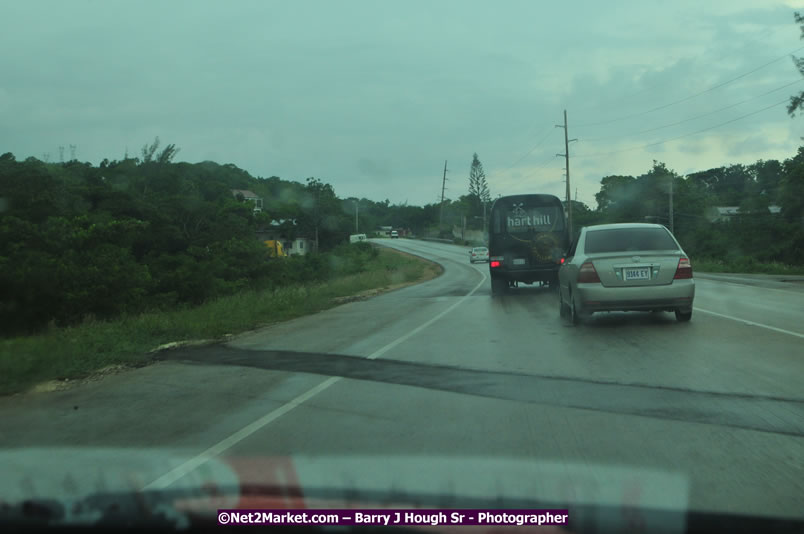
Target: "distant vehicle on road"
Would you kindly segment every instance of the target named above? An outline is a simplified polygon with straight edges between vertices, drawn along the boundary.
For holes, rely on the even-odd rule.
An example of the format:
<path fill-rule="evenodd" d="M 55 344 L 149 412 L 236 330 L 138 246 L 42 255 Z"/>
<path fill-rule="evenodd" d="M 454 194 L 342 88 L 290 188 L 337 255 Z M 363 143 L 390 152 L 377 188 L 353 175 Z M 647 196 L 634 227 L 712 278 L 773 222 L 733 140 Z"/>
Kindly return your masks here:
<path fill-rule="evenodd" d="M 503 196 L 494 201 L 491 208 L 488 232 L 489 238 L 489 260 L 492 295 L 501 295 L 507 288 L 517 286 L 520 282 L 530 284 L 535 282 L 546 283 L 553 287 L 557 285 L 560 263 L 569 245 L 569 240 L 562 203 L 556 196 L 540 194 Z"/>
<path fill-rule="evenodd" d="M 470 263 L 481 262 L 488 262 L 489 258 L 489 251 L 487 247 L 473 247 L 469 252 L 470 259 Z"/>
<path fill-rule="evenodd" d="M 668 229 L 658 224 L 627 223 L 591 226 L 583 228 L 577 240 L 569 249 L 566 260 L 559 271 L 559 290 L 560 314 L 574 324 L 578 324 L 582 318 L 598 311 L 673 311 L 678 321 L 687 321 L 691 319 L 695 287 L 690 259 Z"/>
<path fill-rule="evenodd" d="M 390 236 L 392 238 L 398 238 L 399 236 L 399 235 L 398 231 L 394 230 L 392 230 Z"/>

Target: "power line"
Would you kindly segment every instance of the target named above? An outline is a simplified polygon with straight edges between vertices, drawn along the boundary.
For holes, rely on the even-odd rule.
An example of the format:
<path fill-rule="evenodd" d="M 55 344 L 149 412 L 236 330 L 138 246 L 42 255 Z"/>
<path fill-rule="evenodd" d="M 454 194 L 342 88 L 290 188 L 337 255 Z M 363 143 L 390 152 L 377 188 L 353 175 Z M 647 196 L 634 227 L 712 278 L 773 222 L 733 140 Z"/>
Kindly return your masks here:
<path fill-rule="evenodd" d="M 800 47 L 790 52 L 776 58 L 740 75 L 683 98 L 651 109 L 617 118 L 596 122 L 575 125 L 575 127 L 582 127 L 603 125 L 641 116 L 671 107 L 680 103 L 688 101 L 699 96 L 715 90 L 756 72 L 791 55 L 804 49 L 804 47 Z"/>
<path fill-rule="evenodd" d="M 580 139 L 585 142 L 595 142 L 599 141 L 633 136 L 651 132 L 663 129 L 701 118 L 744 104 L 748 102 L 779 91 L 793 85 L 804 82 L 804 78 L 799 78 L 794 81 L 761 94 L 727 106 L 699 115 L 668 124 L 627 134 Z"/>
<path fill-rule="evenodd" d="M 782 104 L 788 104 L 788 98 L 769 106 L 738 117 L 725 122 L 721 123 L 693 132 L 655 142 L 633 147 L 602 153 L 582 155 L 575 155 L 574 158 L 590 158 L 606 156 L 660 145 L 672 141 L 702 133 L 740 120 L 778 106 Z"/>
<path fill-rule="evenodd" d="M 548 158 L 542 163 L 538 166 L 532 169 L 533 172 L 528 174 L 525 178 L 526 179 L 536 178 L 537 176 L 536 171 L 544 170 L 547 165 L 554 162 L 555 158 L 554 154 L 550 154 Z M 564 180 L 560 180 L 559 182 L 564 182 Z M 553 182 L 548 182 L 551 183 Z"/>
<path fill-rule="evenodd" d="M 508 167 L 509 169 L 517 165 L 535 151 L 538 147 L 542 145 L 545 140 L 549 137 L 549 135 L 555 131 L 555 127 L 550 127 L 545 134 L 537 143 L 537 144 L 532 147 L 531 150 Z"/>
<path fill-rule="evenodd" d="M 550 163 L 554 162 L 556 156 L 552 154 L 550 154 L 546 160 L 541 164 L 533 169 L 533 171 L 535 171 L 544 170 L 546 166 Z M 533 176 L 535 175 L 531 175 L 529 176 Z M 563 167 L 562 170 L 564 170 Z"/>
<path fill-rule="evenodd" d="M 640 90 L 630 94 L 622 95 L 618 98 L 609 101 L 605 107 L 609 107 L 613 104 L 624 100 L 629 101 L 646 93 L 652 92 L 659 84 L 655 82 Z M 787 31 L 787 27 L 779 27 L 775 30 L 767 28 L 760 37 L 771 37 L 783 31 Z M 755 48 L 765 47 L 767 43 L 760 42 L 757 38 L 750 41 L 746 41 L 742 43 L 745 46 L 751 45 Z M 733 55 L 733 53 L 726 54 L 722 53 L 713 59 L 714 62 L 722 61 L 728 57 Z M 580 111 L 584 113 L 592 106 L 589 105 L 582 106 L 576 109 L 576 112 Z"/>
<path fill-rule="evenodd" d="M 511 169 L 521 162 L 533 153 L 536 149 L 540 147 L 553 131 L 554 133 L 555 129 L 552 125 L 533 147 L 525 154 L 518 159 L 513 163 L 507 167 L 503 169 L 496 171 L 489 176 L 489 180 L 490 179 L 497 176 L 503 172 Z"/>

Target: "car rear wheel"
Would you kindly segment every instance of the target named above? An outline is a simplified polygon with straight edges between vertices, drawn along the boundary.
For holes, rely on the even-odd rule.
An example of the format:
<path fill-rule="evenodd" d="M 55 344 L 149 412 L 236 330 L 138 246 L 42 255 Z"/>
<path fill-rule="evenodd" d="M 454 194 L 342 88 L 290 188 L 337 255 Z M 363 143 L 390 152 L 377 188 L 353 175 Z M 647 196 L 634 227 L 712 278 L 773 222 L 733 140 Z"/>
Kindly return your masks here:
<path fill-rule="evenodd" d="M 574 299 L 570 293 L 569 304 L 568 319 L 570 323 L 574 326 L 579 325 L 581 321 L 581 317 L 576 307 Z"/>
<path fill-rule="evenodd" d="M 691 320 L 692 312 L 692 310 L 684 311 L 679 309 L 675 309 L 675 314 L 677 321 L 682 322 L 687 322 Z"/>
<path fill-rule="evenodd" d="M 569 309 L 566 303 L 564 302 L 562 293 L 559 288 L 559 306 L 560 316 L 562 319 L 566 319 L 568 317 Z"/>

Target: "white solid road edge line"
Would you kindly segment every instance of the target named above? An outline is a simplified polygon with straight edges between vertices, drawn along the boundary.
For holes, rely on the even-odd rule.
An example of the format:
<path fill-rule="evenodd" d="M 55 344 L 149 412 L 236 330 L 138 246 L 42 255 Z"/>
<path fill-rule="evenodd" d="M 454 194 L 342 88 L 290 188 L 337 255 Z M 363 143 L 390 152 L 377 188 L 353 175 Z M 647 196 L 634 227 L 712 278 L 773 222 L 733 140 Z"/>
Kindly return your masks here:
<path fill-rule="evenodd" d="M 788 295 L 795 293 L 796 287 L 783 288 L 762 286 L 757 284 L 740 283 L 731 280 L 757 281 L 759 280 L 747 279 L 737 279 L 727 280 L 723 278 L 715 278 L 703 275 L 696 274 L 697 280 L 704 280 L 745 289 L 747 288 L 762 291 L 773 291 L 782 293 Z"/>
<path fill-rule="evenodd" d="M 749 325 L 768 329 L 777 332 L 795 336 L 800 338 L 804 338 L 804 334 L 791 331 L 743 319 L 695 307 L 692 308 L 696 311 L 711 314 L 719 317 L 736 321 Z"/>
<path fill-rule="evenodd" d="M 143 487 L 144 491 L 164 489 L 210 460 L 271 423 L 341 380 L 344 377 L 330 377 L 322 382 L 234 433 L 190 459 L 184 462 Z M 426 328 L 453 310 L 476 292 L 487 279 L 481 272 L 482 280 L 468 293 L 452 305 L 413 330 L 384 346 L 368 356 L 367 359 L 375 359 Z"/>
<path fill-rule="evenodd" d="M 468 293 L 459 300 L 429 320 L 413 330 L 369 355 L 366 359 L 375 359 L 408 339 L 426 328 L 438 320 L 464 302 L 468 298 L 474 294 L 484 283 L 487 279 L 483 273 L 480 273 L 482 278 L 480 282 Z"/>
<path fill-rule="evenodd" d="M 303 403 L 342 379 L 342 377 L 331 377 L 246 426 L 199 454 L 176 467 L 143 487 L 143 490 L 157 490 L 165 488 L 205 463 L 272 422 L 297 406 Z"/>

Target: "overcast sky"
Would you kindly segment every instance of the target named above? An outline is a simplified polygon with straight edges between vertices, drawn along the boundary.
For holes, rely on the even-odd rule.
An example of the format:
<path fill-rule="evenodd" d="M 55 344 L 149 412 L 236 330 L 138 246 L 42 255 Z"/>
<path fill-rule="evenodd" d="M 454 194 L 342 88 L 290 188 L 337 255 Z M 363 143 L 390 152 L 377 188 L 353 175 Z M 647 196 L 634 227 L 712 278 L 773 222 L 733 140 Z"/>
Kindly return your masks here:
<path fill-rule="evenodd" d="M 0 151 L 59 161 L 59 146 L 75 145 L 77 159 L 94 163 L 135 154 L 156 136 L 181 148 L 176 160 L 230 162 L 256 175 L 302 181 L 310 175 L 332 184 L 339 195 L 422 204 L 438 200 L 444 161 L 448 160 L 447 197 L 465 195 L 473 152 L 479 153 L 493 196 L 525 191 L 563 195 L 563 130 L 556 128 L 567 108 L 569 124 L 571 186 L 578 199 L 592 205 L 602 177 L 609 174 L 640 174 L 649 170 L 655 158 L 681 174 L 727 164 L 793 157 L 804 135 L 804 117 L 789 118 L 782 102 L 804 86 L 789 54 L 804 46 L 792 13 L 804 10 L 804 0 L 701 0 L 605 2 L 383 0 L 210 2 L 206 1 L 0 1 Z M 689 135 L 769 107 L 774 107 L 699 134 Z M 681 138 L 649 147 L 643 145 L 677 137 Z"/>

